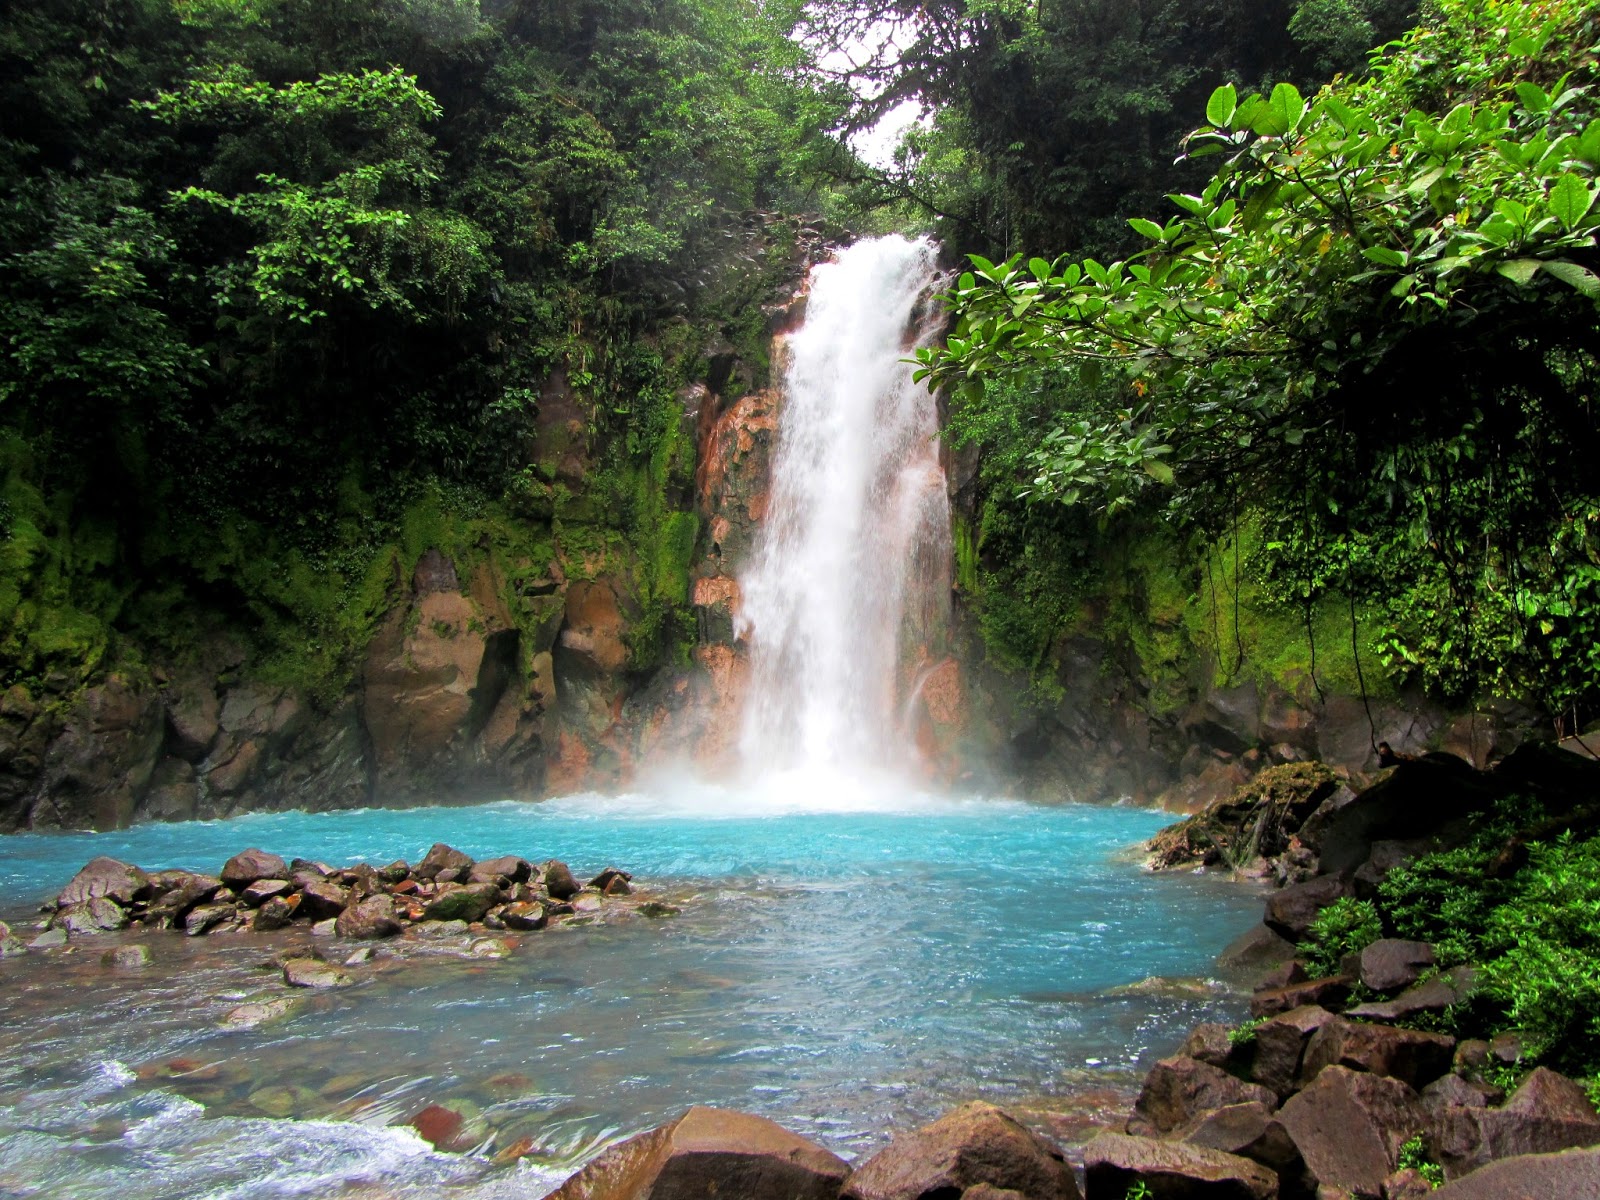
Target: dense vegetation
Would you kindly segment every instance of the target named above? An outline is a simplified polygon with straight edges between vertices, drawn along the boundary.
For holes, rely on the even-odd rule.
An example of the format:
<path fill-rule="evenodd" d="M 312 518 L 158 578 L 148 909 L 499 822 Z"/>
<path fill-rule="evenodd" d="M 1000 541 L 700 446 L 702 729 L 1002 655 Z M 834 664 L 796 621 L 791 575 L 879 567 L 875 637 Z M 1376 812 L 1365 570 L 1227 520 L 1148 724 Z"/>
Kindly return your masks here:
<path fill-rule="evenodd" d="M 118 629 L 179 653 L 207 618 L 257 642 L 290 681 L 337 688 L 382 596 L 388 545 L 406 541 L 408 522 L 466 545 L 510 539 L 536 574 L 550 558 L 540 539 L 565 518 L 569 541 L 621 546 L 638 562 L 653 658 L 684 628 L 685 496 L 693 452 L 677 443 L 676 389 L 697 371 L 707 342 L 759 326 L 758 302 L 787 263 L 791 237 L 772 223 L 802 208 L 839 101 L 795 75 L 801 55 L 784 16 L 731 0 L 477 4 L 474 0 L 68 0 L 0 15 L 0 462 L 0 655 L 6 682 L 69 688 L 104 661 Z M 532 459 L 540 387 L 562 379 L 585 412 L 596 473 L 585 506 Z"/>
<path fill-rule="evenodd" d="M 1595 612 L 1600 611 L 1600 501 L 1591 467 L 1600 439 L 1592 397 L 1597 375 L 1600 124 L 1594 87 L 1600 26 L 1591 5 L 1442 0 L 1418 29 L 1376 55 L 1367 75 L 1338 81 L 1310 99 L 1288 82 L 1249 96 L 1227 83 L 1212 94 L 1186 156 L 1218 164 L 1208 183 L 1172 197 L 1174 216 L 1130 221 L 1148 247 L 1123 261 L 1015 256 L 998 265 L 980 256 L 954 293 L 963 320 L 948 347 L 924 355 L 928 376 L 961 392 L 960 430 L 997 446 L 1016 490 L 1037 504 L 1078 506 L 1108 520 L 1163 511 L 1204 540 L 1259 530 L 1250 571 L 1280 603 L 1312 614 L 1327 601 L 1378 610 L 1382 654 L 1393 669 L 1459 701 L 1486 693 L 1532 698 L 1550 715 L 1582 723 L 1600 706 Z"/>

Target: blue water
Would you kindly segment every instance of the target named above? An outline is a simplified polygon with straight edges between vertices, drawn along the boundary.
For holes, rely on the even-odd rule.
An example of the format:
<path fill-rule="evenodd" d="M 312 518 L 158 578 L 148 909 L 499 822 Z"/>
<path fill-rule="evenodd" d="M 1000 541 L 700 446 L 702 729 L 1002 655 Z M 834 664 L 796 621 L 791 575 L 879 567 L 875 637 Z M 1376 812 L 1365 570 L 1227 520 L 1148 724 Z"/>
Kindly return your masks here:
<path fill-rule="evenodd" d="M 142 1198 L 322 1195 L 369 1181 L 386 1196 L 529 1194 L 608 1141 L 703 1102 L 759 1111 L 850 1156 L 973 1096 L 1011 1105 L 1044 1126 L 1088 1090 L 1128 1088 L 1140 1064 L 1171 1050 L 1195 1021 L 1240 1015 L 1240 994 L 1216 979 L 1215 955 L 1259 917 L 1259 895 L 1215 878 L 1144 872 L 1134 847 L 1171 818 L 1133 808 L 875 797 L 751 807 L 732 793 L 678 787 L 642 795 L 444 809 L 265 815 L 120 832 L 0 838 L 0 896 L 33 901 L 52 895 L 89 856 L 107 854 L 146 866 L 213 869 L 245 845 L 334 863 L 417 858 L 438 839 L 478 856 L 562 857 L 581 877 L 617 864 L 681 914 L 653 921 L 620 910 L 597 923 L 528 935 L 504 960 L 469 958 L 466 946 L 412 941 L 345 990 L 306 998 L 288 1019 L 244 1031 L 220 1026 L 234 1005 L 288 994 L 261 963 L 272 947 L 260 938 L 147 937 L 156 963 L 132 974 L 103 966 L 94 947 L 0 960 L 7 1021 L 0 1031 L 0 1195 Z M 399 1123 L 432 1101 L 466 1099 L 483 1112 L 478 1155 L 436 1155 Z M 494 1152 L 526 1136 L 536 1151 L 513 1166 L 490 1166 Z"/>

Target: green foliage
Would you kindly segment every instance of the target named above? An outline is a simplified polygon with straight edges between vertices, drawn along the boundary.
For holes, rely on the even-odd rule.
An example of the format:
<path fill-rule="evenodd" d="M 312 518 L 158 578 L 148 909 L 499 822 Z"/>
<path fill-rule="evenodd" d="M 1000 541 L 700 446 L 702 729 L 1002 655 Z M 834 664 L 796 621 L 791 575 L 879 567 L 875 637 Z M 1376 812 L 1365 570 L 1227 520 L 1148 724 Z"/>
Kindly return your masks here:
<path fill-rule="evenodd" d="M 1393 872 L 1381 885 L 1378 906 L 1397 935 L 1434 941 L 1443 964 L 1465 960 L 1479 966 L 1478 986 L 1459 1025 L 1464 1032 L 1489 1034 L 1512 1029 L 1521 1035 L 1526 1066 L 1544 1062 L 1577 1075 L 1592 1075 L 1600 1065 L 1600 879 L 1600 838 L 1580 839 L 1569 833 L 1527 846 L 1528 863 L 1508 878 L 1493 870 L 1506 845 L 1503 823 L 1493 826 L 1466 848 L 1421 858 Z"/>
<path fill-rule="evenodd" d="M 1600 662 L 1589 639 L 1600 506 L 1586 468 L 1600 444 L 1588 400 L 1600 372 L 1592 251 L 1600 228 L 1594 10 L 1570 0 L 1534 5 L 1445 0 L 1432 20 L 1378 58 L 1369 79 L 1334 84 L 1309 101 L 1290 83 L 1242 99 L 1231 85 L 1214 91 L 1189 152 L 1221 163 L 1207 185 L 1172 197 L 1177 216 L 1133 225 L 1152 245 L 1124 262 L 973 258 L 952 294 L 961 322 L 946 346 L 921 352 L 924 378 L 959 390 L 969 408 L 1027 389 L 1060 397 L 1056 411 L 1035 428 L 1020 492 L 1114 514 L 1167 501 L 1171 513 L 1215 533 L 1246 496 L 1287 526 L 1274 537 L 1308 604 L 1329 593 L 1380 598 L 1392 606 L 1383 651 L 1390 667 L 1456 697 L 1482 688 L 1531 697 L 1557 713 L 1600 701 Z"/>
<path fill-rule="evenodd" d="M 1230 1029 L 1228 1034 L 1230 1045 L 1237 1046 L 1245 1046 L 1254 1042 L 1259 1027 L 1271 1018 L 1263 1017 L 1249 1019 Z"/>
<path fill-rule="evenodd" d="M 1346 955 L 1360 951 L 1382 936 L 1383 928 L 1379 913 L 1371 901 L 1344 896 L 1322 909 L 1309 927 L 1307 940 L 1296 947 L 1312 977 L 1318 978 L 1337 974 L 1341 959 Z"/>
<path fill-rule="evenodd" d="M 1402 1170 L 1417 1170 L 1431 1187 L 1436 1189 L 1442 1186 L 1445 1180 L 1442 1166 L 1432 1159 L 1428 1154 L 1424 1139 L 1418 1133 L 1400 1147 L 1398 1158 L 1398 1168 Z"/>

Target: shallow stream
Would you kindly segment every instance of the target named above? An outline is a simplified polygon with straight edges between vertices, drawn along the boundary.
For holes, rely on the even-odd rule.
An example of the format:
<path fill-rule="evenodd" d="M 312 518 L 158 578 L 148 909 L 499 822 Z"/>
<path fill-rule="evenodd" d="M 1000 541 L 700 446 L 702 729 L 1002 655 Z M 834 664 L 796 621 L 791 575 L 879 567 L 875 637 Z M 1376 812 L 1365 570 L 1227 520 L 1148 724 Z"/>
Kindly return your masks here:
<path fill-rule="evenodd" d="M 285 937 L 144 935 L 156 961 L 139 971 L 106 967 L 96 941 L 0 962 L 0 1197 L 112 1198 L 537 1196 L 600 1146 L 701 1102 L 759 1112 L 850 1157 L 872 1151 L 886 1136 L 974 1096 L 1009 1105 L 1065 1137 L 1087 1107 L 1125 1103 L 1138 1066 L 1170 1051 L 1197 1020 L 1239 1017 L 1244 999 L 1217 974 L 1215 955 L 1259 917 L 1257 893 L 1215 878 L 1143 871 L 1134 848 L 1170 817 L 1138 808 L 813 792 L 790 801 L 686 784 L 665 784 L 647 793 L 451 809 L 267 815 L 103 833 L 0 838 L 0 914 L 30 938 L 30 910 L 94 855 L 213 871 L 244 846 L 333 862 L 415 860 L 440 839 L 476 856 L 562 857 L 582 878 L 614 863 L 682 912 L 659 920 L 627 915 L 525 935 L 507 959 L 472 959 L 461 942 L 423 943 L 357 971 L 357 985 L 331 993 L 290 992 L 266 963 Z M 481 1110 L 482 1153 L 439 1155 L 400 1123 L 430 1102 L 464 1098 Z M 248 1029 L 224 1028 L 225 1015 L 244 1002 L 293 995 L 299 1007 L 289 1017 Z M 524 1138 L 534 1151 L 511 1166 L 492 1166 L 493 1154 Z"/>

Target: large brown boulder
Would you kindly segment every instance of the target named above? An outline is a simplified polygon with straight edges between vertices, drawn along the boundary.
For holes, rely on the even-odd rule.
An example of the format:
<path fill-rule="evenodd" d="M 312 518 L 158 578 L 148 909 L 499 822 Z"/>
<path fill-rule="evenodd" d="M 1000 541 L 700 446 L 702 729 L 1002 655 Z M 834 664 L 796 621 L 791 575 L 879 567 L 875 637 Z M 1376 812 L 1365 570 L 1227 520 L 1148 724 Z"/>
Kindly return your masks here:
<path fill-rule="evenodd" d="M 696 1106 L 675 1121 L 613 1146 L 568 1180 L 548 1200 L 753 1200 L 834 1200 L 850 1169 L 839 1157 L 759 1116 Z"/>
<path fill-rule="evenodd" d="M 1302 1166 L 1298 1151 L 1281 1125 L 1274 1118 L 1271 1109 L 1258 1101 L 1225 1107 L 1206 1114 L 1190 1125 L 1170 1135 L 1169 1139 L 1250 1159 L 1280 1173 L 1292 1171 L 1298 1174 Z"/>
<path fill-rule="evenodd" d="M 1445 1035 L 1353 1021 L 1337 1016 L 1316 1030 L 1306 1046 L 1300 1074 L 1301 1082 L 1310 1082 L 1327 1066 L 1337 1065 L 1399 1079 L 1417 1090 L 1451 1070 L 1456 1039 Z"/>
<path fill-rule="evenodd" d="M 384 894 L 370 896 L 344 910 L 336 917 L 335 931 L 338 937 L 363 940 L 380 939 L 395 936 L 401 932 L 401 924 L 395 915 L 392 898 Z"/>
<path fill-rule="evenodd" d="M 848 1200 L 942 1200 L 980 1184 L 1015 1191 L 1028 1200 L 1079 1200 L 1080 1193 L 1073 1173 L 1060 1152 L 996 1106 L 976 1100 L 958 1108 L 925 1127 L 897 1136 L 890 1145 L 863 1164 L 850 1178 L 841 1195 Z"/>
<path fill-rule="evenodd" d="M 473 882 L 492 882 L 498 878 L 504 878 L 513 883 L 524 883 L 530 878 L 533 868 L 530 862 L 517 856 L 504 856 L 477 862 L 470 868 L 469 877 Z"/>
<path fill-rule="evenodd" d="M 223 867 L 219 876 L 222 882 L 235 889 L 241 889 L 264 879 L 286 880 L 290 873 L 289 865 L 280 857 L 256 849 L 248 849 L 232 857 Z"/>
<path fill-rule="evenodd" d="M 92 899 L 104 897 L 124 906 L 147 896 L 151 890 L 151 878 L 138 867 L 101 855 L 91 860 L 77 873 L 57 897 L 56 904 L 60 908 L 84 903 Z"/>
<path fill-rule="evenodd" d="M 79 904 L 71 905 L 58 911 L 52 920 L 52 928 L 62 929 L 69 934 L 90 934 L 98 932 L 121 930 L 129 923 L 127 913 L 120 905 L 103 896 L 97 896 Z"/>
<path fill-rule="evenodd" d="M 1489 1165 L 1432 1193 L 1435 1200 L 1577 1200 L 1581 1197 L 1600 1197 L 1600 1147 L 1554 1153 L 1518 1156 Z"/>
<path fill-rule="evenodd" d="M 1281 1096 L 1287 1096 L 1293 1089 L 1299 1075 L 1306 1044 L 1317 1031 L 1336 1017 L 1321 1006 L 1305 1005 L 1267 1020 L 1255 1029 L 1255 1054 L 1251 1064 L 1251 1078 Z"/>
<path fill-rule="evenodd" d="M 435 843 L 412 873 L 419 879 L 434 879 L 441 871 L 451 870 L 459 872 L 463 878 L 469 875 L 475 864 L 469 856 L 443 843 Z"/>
<path fill-rule="evenodd" d="M 1157 1062 L 1147 1074 L 1128 1127 L 1130 1133 L 1141 1135 L 1151 1133 L 1166 1134 L 1191 1123 L 1204 1113 L 1230 1105 L 1258 1102 L 1270 1108 L 1277 1104 L 1277 1096 L 1265 1087 L 1241 1080 L 1217 1067 L 1183 1055 L 1176 1055 Z"/>
<path fill-rule="evenodd" d="M 168 926 L 178 924 L 197 905 L 218 891 L 223 886 L 219 878 L 188 872 L 174 871 L 161 873 L 154 878 L 155 899 L 149 905 L 146 918 L 158 926 Z"/>
<path fill-rule="evenodd" d="M 582 887 L 566 863 L 560 860 L 551 860 L 543 867 L 546 889 L 550 896 L 557 900 L 565 901 L 578 894 Z"/>
<path fill-rule="evenodd" d="M 429 903 L 424 910 L 424 919 L 442 921 L 461 920 L 469 923 L 482 920 L 489 910 L 503 901 L 500 889 L 495 884 L 473 884 L 444 891 Z"/>
<path fill-rule="evenodd" d="M 1430 1144 L 1449 1178 L 1460 1177 L 1488 1162 L 1521 1155 L 1538 1154 L 1600 1144 L 1600 1120 L 1581 1086 L 1566 1077 L 1542 1067 L 1535 1069 L 1501 1108 L 1489 1108 L 1468 1104 L 1445 1104 L 1435 1108 L 1430 1126 Z"/>
<path fill-rule="evenodd" d="M 1317 1006 L 1325 1008 L 1340 1008 L 1348 1000 L 1354 983 L 1350 977 L 1342 975 L 1260 989 L 1251 997 L 1250 1010 L 1252 1017 L 1271 1017 L 1305 1006 Z"/>
<path fill-rule="evenodd" d="M 316 921 L 337 917 L 348 906 L 350 898 L 347 890 L 328 879 L 311 879 L 301 888 L 298 915 L 307 916 Z"/>
<path fill-rule="evenodd" d="M 1385 938 L 1371 943 L 1357 954 L 1354 973 L 1365 987 L 1378 992 L 1388 992 L 1414 984 L 1425 969 L 1435 963 L 1434 947 L 1425 942 Z"/>
<path fill-rule="evenodd" d="M 1321 910 L 1337 900 L 1354 894 L 1350 876 L 1343 874 L 1324 874 L 1281 889 L 1272 895 L 1267 902 L 1263 921 L 1270 929 L 1296 944 L 1304 939 L 1312 923 Z"/>
<path fill-rule="evenodd" d="M 1316 1183 L 1366 1197 L 1379 1197 L 1384 1180 L 1397 1169 L 1400 1147 L 1424 1129 L 1428 1117 L 1415 1091 L 1399 1080 L 1352 1070 L 1334 1065 L 1322 1070 L 1311 1084 L 1288 1100 L 1276 1117 L 1296 1148 Z"/>
<path fill-rule="evenodd" d="M 1103 1132 L 1085 1147 L 1086 1200 L 1124 1200 L 1135 1183 L 1144 1183 L 1149 1200 L 1278 1200 L 1278 1178 L 1274 1172 L 1245 1158 L 1196 1145 Z"/>

